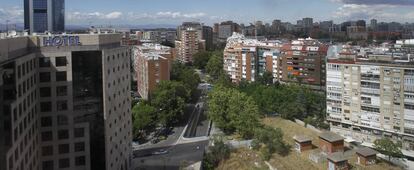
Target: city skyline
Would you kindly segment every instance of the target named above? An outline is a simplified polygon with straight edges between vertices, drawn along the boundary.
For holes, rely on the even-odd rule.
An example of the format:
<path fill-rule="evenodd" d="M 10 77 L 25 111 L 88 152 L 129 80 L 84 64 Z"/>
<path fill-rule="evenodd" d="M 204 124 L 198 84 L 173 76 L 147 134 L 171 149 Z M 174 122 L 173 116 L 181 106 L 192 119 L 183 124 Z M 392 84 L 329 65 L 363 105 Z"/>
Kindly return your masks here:
<path fill-rule="evenodd" d="M 293 1 L 281 0 L 260 0 L 252 2 L 247 0 L 232 0 L 224 1 L 212 0 L 207 2 L 203 1 L 180 0 L 172 2 L 171 1 L 155 0 L 150 1 L 146 0 L 141 1 L 123 0 L 116 2 L 106 0 L 100 1 L 94 0 L 84 1 L 76 0 L 66 1 L 66 25 L 121 25 L 125 24 L 134 25 L 157 24 L 166 24 L 177 25 L 184 21 L 199 21 L 209 25 L 218 22 L 228 20 L 247 24 L 259 20 L 270 23 L 273 19 L 279 19 L 283 21 L 287 21 L 295 24 L 297 20 L 306 17 L 313 17 L 315 22 L 327 20 L 332 20 L 336 23 L 351 20 L 356 20 L 360 19 L 367 20 L 374 18 L 381 22 L 382 21 L 389 22 L 393 21 L 405 23 L 406 22 L 414 22 L 414 12 L 410 12 L 414 9 L 414 1 L 410 0 L 396 0 L 392 1 L 378 0 L 315 0 L 310 2 L 305 0 L 297 0 Z M 23 5 L 23 1 L 0 0 L 2 7 L 0 7 L 0 23 L 23 23 L 24 18 Z M 139 4 L 148 4 L 143 7 Z"/>

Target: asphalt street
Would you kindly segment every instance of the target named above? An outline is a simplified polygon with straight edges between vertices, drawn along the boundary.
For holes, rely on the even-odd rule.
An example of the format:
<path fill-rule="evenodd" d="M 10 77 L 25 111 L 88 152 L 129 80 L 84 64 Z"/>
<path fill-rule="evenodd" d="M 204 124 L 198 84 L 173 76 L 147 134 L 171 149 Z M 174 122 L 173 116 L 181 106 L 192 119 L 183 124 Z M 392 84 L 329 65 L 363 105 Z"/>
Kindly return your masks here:
<path fill-rule="evenodd" d="M 136 170 L 178 170 L 183 165 L 200 161 L 203 159 L 204 149 L 208 144 L 208 140 L 199 142 L 183 144 L 168 147 L 156 148 L 134 151 L 134 154 L 138 156 L 133 161 L 134 166 Z M 162 149 L 169 152 L 165 154 L 159 155 L 151 154 Z"/>

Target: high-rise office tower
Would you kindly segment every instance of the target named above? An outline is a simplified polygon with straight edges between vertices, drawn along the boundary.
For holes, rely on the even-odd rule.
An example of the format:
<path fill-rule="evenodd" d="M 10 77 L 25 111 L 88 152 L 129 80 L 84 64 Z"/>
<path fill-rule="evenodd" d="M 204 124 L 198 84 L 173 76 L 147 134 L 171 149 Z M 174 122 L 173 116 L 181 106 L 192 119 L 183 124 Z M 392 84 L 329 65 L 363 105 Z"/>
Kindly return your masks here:
<path fill-rule="evenodd" d="M 114 169 L 125 170 L 131 169 L 132 151 L 131 145 L 132 137 L 130 86 L 130 59 L 131 51 L 126 47 L 120 46 L 121 34 L 77 34 L 75 35 L 30 36 L 4 39 L 0 39 L 0 141 L 0 170 L 40 170 L 71 169 L 84 170 L 95 169 L 110 170 Z"/>
<path fill-rule="evenodd" d="M 65 28 L 65 0 L 24 0 L 24 28 L 32 33 L 36 32 L 41 33 L 46 31 L 53 32 L 64 32 Z"/>

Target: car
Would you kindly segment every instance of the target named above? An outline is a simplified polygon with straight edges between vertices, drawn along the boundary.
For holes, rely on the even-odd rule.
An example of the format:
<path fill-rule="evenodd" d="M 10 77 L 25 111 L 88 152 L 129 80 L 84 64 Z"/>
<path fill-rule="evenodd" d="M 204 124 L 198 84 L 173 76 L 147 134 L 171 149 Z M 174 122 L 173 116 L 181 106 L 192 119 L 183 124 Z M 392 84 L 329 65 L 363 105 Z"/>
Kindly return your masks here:
<path fill-rule="evenodd" d="M 168 150 L 161 149 L 152 153 L 154 155 L 161 155 L 169 153 L 168 152 Z"/>

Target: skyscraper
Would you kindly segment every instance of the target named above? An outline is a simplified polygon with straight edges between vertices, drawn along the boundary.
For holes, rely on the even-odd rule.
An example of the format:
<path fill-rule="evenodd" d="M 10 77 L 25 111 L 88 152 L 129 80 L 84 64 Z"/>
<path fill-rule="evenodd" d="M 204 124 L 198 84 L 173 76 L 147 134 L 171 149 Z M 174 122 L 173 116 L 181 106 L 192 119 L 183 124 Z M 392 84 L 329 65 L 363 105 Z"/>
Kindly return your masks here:
<path fill-rule="evenodd" d="M 25 29 L 30 31 L 30 33 L 39 32 L 43 32 L 47 31 L 52 32 L 63 32 L 65 28 L 65 0 L 24 0 L 24 24 Z"/>

